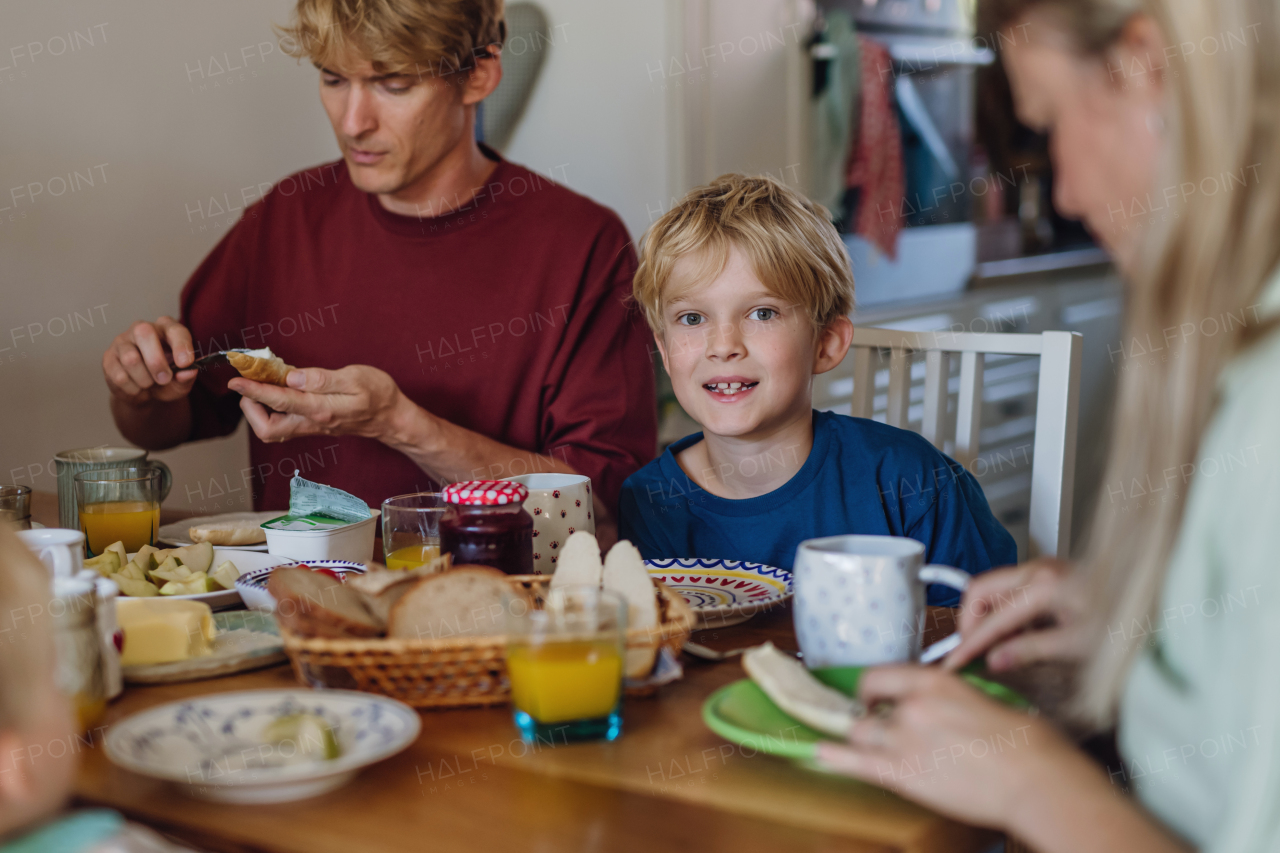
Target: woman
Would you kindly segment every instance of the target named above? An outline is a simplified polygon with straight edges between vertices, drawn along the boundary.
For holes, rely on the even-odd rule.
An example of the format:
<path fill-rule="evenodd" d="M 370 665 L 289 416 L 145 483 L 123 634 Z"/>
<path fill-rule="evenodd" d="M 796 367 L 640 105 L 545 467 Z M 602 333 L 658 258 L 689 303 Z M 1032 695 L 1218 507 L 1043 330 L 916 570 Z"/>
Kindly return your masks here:
<path fill-rule="evenodd" d="M 959 625 L 966 639 L 943 668 L 953 670 L 983 653 L 997 671 L 1048 658 L 1082 663 L 1077 710 L 1095 726 L 1117 722 L 1123 766 L 1102 771 L 1048 724 L 996 705 L 944 670 L 901 667 L 877 669 L 863 678 L 862 699 L 896 703 L 890 717 L 860 720 L 846 745 L 825 747 L 822 759 L 833 768 L 889 787 L 956 818 L 1003 829 L 1039 851 L 1280 850 L 1280 612 L 1275 555 L 1280 552 L 1280 334 L 1274 333 L 1280 301 L 1280 4 L 1256 0 L 996 0 L 988 5 L 1001 34 L 1003 56 L 1021 119 L 1051 134 L 1057 208 L 1082 219 L 1111 252 L 1130 286 L 1117 418 L 1108 472 L 1085 558 L 1078 570 L 1047 560 L 984 575 L 967 593 Z M 1127 782 L 1138 801 L 1119 792 Z"/>

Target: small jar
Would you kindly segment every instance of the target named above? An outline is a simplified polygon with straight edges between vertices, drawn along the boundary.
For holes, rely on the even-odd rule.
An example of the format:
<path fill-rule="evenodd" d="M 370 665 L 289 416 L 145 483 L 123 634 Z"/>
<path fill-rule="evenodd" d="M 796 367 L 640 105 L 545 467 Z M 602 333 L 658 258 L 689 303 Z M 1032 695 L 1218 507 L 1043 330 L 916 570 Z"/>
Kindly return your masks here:
<path fill-rule="evenodd" d="M 94 582 L 78 578 L 54 578 L 53 583 L 53 598 L 50 602 L 49 611 L 52 618 L 57 661 L 55 675 L 56 684 L 72 701 L 80 731 L 87 732 L 96 725 L 103 715 L 107 698 L 103 675 L 101 643 L 98 626 Z"/>
<path fill-rule="evenodd" d="M 533 574 L 533 519 L 522 506 L 529 493 L 523 484 L 502 480 L 471 480 L 446 486 L 442 492 L 447 507 L 439 523 L 440 553 L 451 553 L 453 565 L 475 564 L 491 566 L 511 575 Z"/>

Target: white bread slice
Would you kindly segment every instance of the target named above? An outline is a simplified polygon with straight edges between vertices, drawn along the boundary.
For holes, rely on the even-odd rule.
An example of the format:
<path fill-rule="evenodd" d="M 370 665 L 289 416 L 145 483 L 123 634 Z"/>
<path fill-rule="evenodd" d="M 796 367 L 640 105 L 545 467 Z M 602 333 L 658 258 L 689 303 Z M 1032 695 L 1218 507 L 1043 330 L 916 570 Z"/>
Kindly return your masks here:
<path fill-rule="evenodd" d="M 604 561 L 603 576 L 604 589 L 615 593 L 627 601 L 629 635 L 638 630 L 647 630 L 652 637 L 651 644 L 641 647 L 629 645 L 626 656 L 626 676 L 633 679 L 644 678 L 652 671 L 659 648 L 658 634 L 659 620 L 656 589 L 638 550 L 629 541 L 621 540 L 611 548 Z"/>
<path fill-rule="evenodd" d="M 585 585 L 598 587 L 601 582 L 603 570 L 599 545 L 594 535 L 586 531 L 577 531 L 570 535 L 561 551 L 556 570 L 551 579 L 550 588 L 555 589 L 569 585 Z"/>
<path fill-rule="evenodd" d="M 330 575 L 299 566 L 283 566 L 272 571 L 268 583 L 268 590 L 276 602 L 275 616 L 279 623 L 293 632 L 309 637 L 352 638 L 374 637 L 382 634 L 382 626 L 369 611 L 358 593 Z"/>
<path fill-rule="evenodd" d="M 391 606 L 420 579 L 449 570 L 452 563 L 452 555 L 447 553 L 414 569 L 402 570 L 389 570 L 378 564 L 372 564 L 366 573 L 349 576 L 346 584 L 361 594 L 367 607 L 383 625 L 388 624 Z"/>
<path fill-rule="evenodd" d="M 532 601 L 509 582 L 503 573 L 490 567 L 464 565 L 445 572 L 417 580 L 391 607 L 388 622 L 388 637 L 405 639 L 448 639 L 461 637 L 501 635 L 505 630 L 505 602 L 508 596 L 524 599 L 524 609 L 532 608 Z"/>
<path fill-rule="evenodd" d="M 208 542 L 216 546 L 238 546 L 264 543 L 266 539 L 266 533 L 259 525 L 279 516 L 284 512 L 247 512 L 245 513 L 229 513 L 188 528 L 188 535 L 192 543 Z"/>
<path fill-rule="evenodd" d="M 866 715 L 865 706 L 858 699 L 850 697 L 822 683 L 797 659 L 780 651 L 770 641 L 750 649 L 742 657 L 744 668 L 750 677 L 779 708 L 795 719 L 829 736 L 841 739 L 847 738 L 854 719 Z"/>

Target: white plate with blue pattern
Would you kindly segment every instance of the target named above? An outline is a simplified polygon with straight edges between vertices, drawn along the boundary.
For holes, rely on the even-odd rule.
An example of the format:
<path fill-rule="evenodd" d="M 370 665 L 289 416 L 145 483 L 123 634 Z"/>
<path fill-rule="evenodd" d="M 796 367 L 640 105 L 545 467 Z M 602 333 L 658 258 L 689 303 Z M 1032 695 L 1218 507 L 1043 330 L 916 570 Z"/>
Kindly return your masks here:
<path fill-rule="evenodd" d="M 793 591 L 791 571 L 746 561 L 699 558 L 670 558 L 644 561 L 649 574 L 680 594 L 700 618 L 695 630 L 740 624 L 759 612 L 781 604 L 791 598 Z"/>
<path fill-rule="evenodd" d="M 305 566 L 315 570 L 323 570 L 345 583 L 349 575 L 365 573 L 369 567 L 364 563 L 342 560 L 315 560 L 297 561 L 285 560 L 281 564 L 241 574 L 235 583 L 235 588 L 247 608 L 268 613 L 274 613 L 276 601 L 267 589 L 271 573 L 274 569 L 283 566 Z"/>
<path fill-rule="evenodd" d="M 251 804 L 285 802 L 314 796 L 344 785 L 360 769 L 397 754 L 416 740 L 422 726 L 418 715 L 410 706 L 389 698 L 356 691 L 293 689 L 244 691 L 209 695 L 159 706 L 134 714 L 111 726 L 104 742 L 110 761 L 134 773 L 175 783 L 192 797 L 219 802 Z M 290 753 L 290 742 L 268 743 L 263 735 L 266 726 L 283 715 L 311 713 L 328 722 L 341 749 L 336 759 L 311 758 L 295 764 L 297 744 Z"/>

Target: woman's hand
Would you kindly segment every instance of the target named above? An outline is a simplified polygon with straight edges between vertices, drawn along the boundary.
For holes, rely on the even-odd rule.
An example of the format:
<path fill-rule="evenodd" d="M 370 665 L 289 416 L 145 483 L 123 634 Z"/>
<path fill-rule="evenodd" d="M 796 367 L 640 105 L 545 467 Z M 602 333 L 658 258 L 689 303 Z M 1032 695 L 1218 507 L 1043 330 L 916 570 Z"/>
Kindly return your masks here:
<path fill-rule="evenodd" d="M 264 442 L 278 442 L 307 435 L 355 435 L 384 440 L 407 406 L 422 412 L 405 397 L 392 377 L 380 369 L 362 365 L 353 365 L 336 371 L 316 368 L 294 369 L 287 377 L 288 387 L 284 388 L 238 377 L 227 383 L 230 389 L 242 394 L 241 408 L 254 432 Z"/>
<path fill-rule="evenodd" d="M 963 597 L 956 627 L 964 640 L 948 655 L 943 664 L 944 669 L 956 670 L 985 652 L 988 668 L 995 672 L 1011 670 L 1041 660 L 1080 660 L 1088 653 L 1090 629 L 1085 596 L 1068 563 L 1050 558 L 1042 558 L 1021 565 L 988 572 L 974 578 Z"/>
<path fill-rule="evenodd" d="M 859 697 L 870 707 L 879 702 L 893 702 L 893 711 L 886 717 L 871 715 L 855 722 L 846 745 L 826 741 L 819 746 L 818 761 L 830 769 L 887 788 L 942 813 L 966 822 L 1008 830 L 1030 801 L 1058 801 L 1087 794 L 1089 798 L 1112 795 L 1104 774 L 1046 721 L 1000 705 L 949 672 L 916 666 L 891 666 L 868 669 L 859 686 Z"/>

